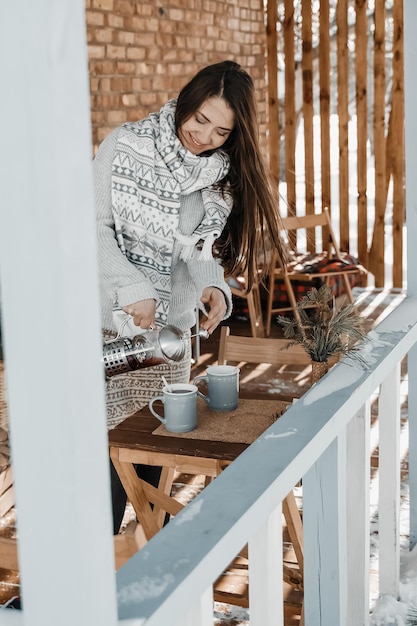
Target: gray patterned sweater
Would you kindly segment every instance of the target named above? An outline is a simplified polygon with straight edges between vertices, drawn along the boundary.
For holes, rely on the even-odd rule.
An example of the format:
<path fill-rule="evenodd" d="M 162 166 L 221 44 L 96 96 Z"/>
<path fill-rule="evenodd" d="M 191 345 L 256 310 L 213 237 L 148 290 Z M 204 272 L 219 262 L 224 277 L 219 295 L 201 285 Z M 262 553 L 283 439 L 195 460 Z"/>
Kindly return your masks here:
<path fill-rule="evenodd" d="M 93 163 L 97 223 L 100 284 L 102 315 L 102 325 L 104 329 L 115 330 L 112 313 L 114 306 L 122 307 L 143 299 L 153 298 L 158 301 L 158 293 L 145 274 L 122 253 L 116 239 L 111 190 L 112 169 L 118 136 L 120 129 L 116 129 L 102 142 Z M 223 267 L 214 260 L 209 261 L 192 258 L 186 261 L 180 258 L 182 247 L 179 242 L 174 242 L 171 266 L 171 292 L 168 312 L 167 323 L 172 324 L 183 330 L 190 329 L 195 323 L 195 308 L 198 307 L 205 312 L 200 299 L 202 291 L 205 287 L 214 286 L 222 290 L 226 298 L 227 308 L 225 319 L 230 316 L 232 305 L 231 291 L 224 280 Z M 201 191 L 197 191 L 180 197 L 179 224 L 181 232 L 185 235 L 192 235 L 203 220 L 205 211 Z"/>

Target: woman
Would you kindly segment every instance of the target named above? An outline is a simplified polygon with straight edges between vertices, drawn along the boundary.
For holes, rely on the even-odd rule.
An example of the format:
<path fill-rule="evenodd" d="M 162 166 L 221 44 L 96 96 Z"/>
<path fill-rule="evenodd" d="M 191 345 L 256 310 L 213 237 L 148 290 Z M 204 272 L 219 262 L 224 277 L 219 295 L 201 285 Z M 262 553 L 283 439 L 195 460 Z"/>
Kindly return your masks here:
<path fill-rule="evenodd" d="M 126 124 L 109 135 L 101 145 L 94 162 L 103 327 L 107 336 L 117 330 L 115 309 L 121 309 L 132 318 L 134 326 L 144 329 L 171 324 L 188 333 L 195 322 L 196 309 L 206 315 L 200 326 L 211 334 L 230 314 L 232 305 L 231 292 L 223 276 L 247 272 L 249 289 L 259 264 L 265 254 L 266 239 L 281 251 L 278 229 L 278 210 L 260 153 L 253 81 L 247 72 L 233 61 L 226 61 L 203 68 L 181 91 L 177 100 L 171 100 L 159 111 L 140 121 Z M 162 384 L 161 374 L 168 375 L 171 382 L 189 382 L 191 355 L 189 346 L 187 358 L 174 366 L 158 366 L 114 377 L 107 384 L 107 409 L 110 428 L 143 406 L 160 391 Z"/>

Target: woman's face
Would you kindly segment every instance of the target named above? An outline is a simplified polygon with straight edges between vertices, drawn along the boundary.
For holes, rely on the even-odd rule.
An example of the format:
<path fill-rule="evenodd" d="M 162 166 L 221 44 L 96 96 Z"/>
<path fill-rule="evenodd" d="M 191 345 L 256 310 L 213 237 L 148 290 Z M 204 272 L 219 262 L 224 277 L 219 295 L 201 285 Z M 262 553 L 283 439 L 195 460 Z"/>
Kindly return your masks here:
<path fill-rule="evenodd" d="M 232 110 L 224 99 L 219 97 L 213 97 L 206 100 L 196 112 L 185 122 L 179 127 L 178 136 L 183 146 L 195 155 L 199 155 L 205 152 L 214 150 L 220 147 L 225 143 L 233 129 L 234 123 L 234 114 Z"/>

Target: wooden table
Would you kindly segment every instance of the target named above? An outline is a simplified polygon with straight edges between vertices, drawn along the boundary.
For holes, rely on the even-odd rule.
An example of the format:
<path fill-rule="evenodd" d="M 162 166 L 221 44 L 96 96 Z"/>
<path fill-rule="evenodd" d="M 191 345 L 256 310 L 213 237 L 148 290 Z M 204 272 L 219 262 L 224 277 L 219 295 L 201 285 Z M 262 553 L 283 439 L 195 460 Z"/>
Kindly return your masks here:
<path fill-rule="evenodd" d="M 146 407 L 127 419 L 109 433 L 110 456 L 140 523 L 132 523 L 125 534 L 115 536 L 115 558 L 117 569 L 162 528 L 166 513 L 175 516 L 185 507 L 170 494 L 176 472 L 206 476 L 206 483 L 214 478 L 255 440 L 274 421 L 284 412 L 289 403 L 273 400 L 239 398 L 237 410 L 225 413 L 210 411 L 202 399 L 198 398 L 198 428 L 191 433 L 176 434 L 168 432 Z M 288 531 L 299 568 L 284 566 L 284 613 L 294 611 L 299 614 L 301 610 L 303 579 L 302 521 L 292 490 L 282 503 Z M 214 599 L 247 607 L 249 602 L 248 593 L 248 570 L 247 547 L 245 547 L 213 585 Z M 134 463 L 162 466 L 162 471 L 158 489 L 137 477 Z"/>
<path fill-rule="evenodd" d="M 116 562 L 118 567 L 162 528 L 166 512 L 175 517 L 185 506 L 170 495 L 175 472 L 206 476 L 206 482 L 212 480 L 254 441 L 288 407 L 288 402 L 259 399 L 239 399 L 239 407 L 234 411 L 225 413 L 210 411 L 204 401 L 198 398 L 198 428 L 191 433 L 176 434 L 168 432 L 146 407 L 127 419 L 109 433 L 110 455 L 140 524 L 134 528 L 135 537 L 126 537 L 132 543 L 118 551 L 116 545 Z M 303 564 L 301 520 L 292 490 L 283 503 L 283 512 L 286 518 L 288 531 L 296 554 L 299 570 L 287 572 L 290 585 L 302 586 L 302 568 Z M 157 489 L 141 479 L 136 474 L 134 464 L 144 464 L 162 467 L 161 478 Z"/>
<path fill-rule="evenodd" d="M 183 507 L 170 493 L 175 472 L 199 475 L 203 475 L 209 479 L 214 478 L 259 436 L 284 411 L 288 404 L 284 402 L 244 399 L 240 399 L 238 408 L 229 412 L 221 412 L 211 411 L 203 400 L 198 397 L 198 427 L 190 433 L 170 433 L 150 412 L 147 406 L 123 422 L 109 433 L 110 456 L 148 541 L 161 529 L 166 512 L 175 516 Z M 133 464 L 144 464 L 162 467 L 162 473 L 158 488 L 153 487 L 138 477 Z"/>

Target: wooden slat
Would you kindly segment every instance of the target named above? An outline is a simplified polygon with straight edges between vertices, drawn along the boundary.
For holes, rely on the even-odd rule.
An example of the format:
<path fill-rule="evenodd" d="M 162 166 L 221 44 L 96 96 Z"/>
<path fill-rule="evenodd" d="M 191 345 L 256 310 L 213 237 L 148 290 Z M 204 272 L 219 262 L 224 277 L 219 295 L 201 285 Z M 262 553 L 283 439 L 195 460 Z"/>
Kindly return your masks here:
<path fill-rule="evenodd" d="M 304 135 L 304 154 L 305 176 L 305 208 L 306 214 L 314 214 L 315 206 L 314 192 L 315 188 L 314 145 L 314 129 L 313 125 L 314 115 L 313 88 L 313 52 L 312 29 L 312 5 L 311 0 L 302 0 L 302 35 L 303 39 L 302 58 L 303 103 Z M 310 252 L 315 252 L 315 238 L 314 237 L 308 242 Z"/>
<path fill-rule="evenodd" d="M 338 101 L 337 106 L 339 118 L 339 237 L 339 245 L 341 250 L 348 251 L 350 247 L 349 242 L 349 156 L 348 152 L 349 146 L 348 133 L 349 115 L 348 106 L 349 84 L 348 26 L 347 13 L 347 0 L 339 0 L 337 4 L 337 22 L 338 26 L 337 37 L 337 83 Z"/>
<path fill-rule="evenodd" d="M 367 6 L 366 0 L 355 0 L 356 17 L 355 26 L 355 65 L 356 87 L 356 107 L 357 127 L 356 131 L 357 141 L 357 190 L 358 206 L 357 211 L 358 255 L 360 260 L 368 267 L 368 254 L 367 231 L 368 227 L 367 208 L 367 149 L 368 131 L 367 67 L 368 69 L 367 54 L 368 39 Z"/>
<path fill-rule="evenodd" d="M 303 530 L 301 517 L 298 509 L 293 491 L 291 491 L 283 501 L 282 504 L 282 509 L 286 520 L 288 532 L 296 555 L 298 565 L 302 576 L 304 566 L 303 543 Z"/>
<path fill-rule="evenodd" d="M 368 0 L 340 0 L 336 5 L 336 14 L 331 25 L 329 21 L 329 0 L 320 0 L 319 12 L 309 0 L 302 0 L 295 16 L 291 0 L 285 0 L 282 24 L 284 47 L 278 42 L 279 50 L 285 49 L 285 97 L 279 101 L 285 121 L 285 181 L 287 185 L 287 202 L 289 214 L 314 212 L 314 183 L 318 176 L 322 189 L 321 205 L 331 208 L 330 157 L 335 147 L 330 145 L 330 113 L 337 109 L 339 117 L 339 169 L 338 178 L 340 205 L 340 247 L 358 256 L 361 263 L 376 274 L 376 287 L 383 287 L 389 277 L 384 275 L 385 267 L 383 234 L 387 227 L 386 205 L 393 203 L 393 250 L 392 279 L 395 286 L 402 287 L 404 204 L 404 139 L 403 135 L 404 113 L 403 72 L 403 4 L 401 0 L 395 0 L 392 9 L 393 24 L 392 72 L 393 84 L 391 100 L 386 92 L 386 82 L 384 72 L 386 65 L 385 42 L 391 40 L 385 31 L 385 0 L 375 2 L 375 11 L 371 13 Z M 304 131 L 304 195 L 302 203 L 295 182 L 295 161 L 292 157 L 298 119 L 293 115 L 297 80 L 294 70 L 294 34 L 298 52 L 301 48 L 303 103 L 302 111 Z M 348 125 L 356 123 L 349 104 L 349 85 L 356 85 L 356 104 L 357 162 L 355 176 L 350 172 L 348 155 L 349 141 Z M 320 130 L 321 172 L 316 172 L 320 159 L 315 164 L 313 155 L 317 154 L 313 126 L 315 86 L 319 78 L 320 90 Z M 370 206 L 368 196 L 369 191 L 368 176 L 372 176 L 368 161 L 369 147 L 375 164 L 375 205 L 376 221 L 371 245 L 369 239 L 369 225 L 374 223 L 373 215 L 368 219 L 368 211 L 375 209 L 373 199 Z M 268 64 L 276 63 L 277 51 L 273 49 L 272 30 L 275 19 L 276 2 L 268 6 L 269 18 Z M 330 53 L 337 38 L 337 81 L 330 82 Z M 375 57 L 374 85 L 372 99 L 368 97 L 368 75 L 371 57 Z M 387 101 L 391 103 L 388 145 L 385 136 L 384 119 Z M 313 18 L 319 29 L 319 46 L 314 48 L 311 25 Z M 352 4 L 355 10 L 355 25 L 350 27 L 347 20 L 348 9 Z M 357 220 L 349 210 L 349 195 L 357 204 Z M 349 64 L 347 41 L 354 46 L 353 63 Z M 315 62 L 318 58 L 318 78 L 314 80 Z M 314 241 L 309 239 L 309 250 L 314 251 Z M 280 114 L 273 110 L 274 125 Z M 291 233 L 290 242 L 294 245 L 295 233 Z M 293 22 L 300 17 L 300 25 Z M 375 130 L 369 132 L 371 124 Z M 274 139 L 273 150 L 277 143 Z"/>
<path fill-rule="evenodd" d="M 290 346 L 292 348 L 285 349 L 289 342 L 287 340 L 264 338 L 266 339 L 256 339 L 256 341 L 248 341 L 248 337 L 234 336 L 227 337 L 227 346 L 225 355 L 228 362 L 242 362 L 242 354 L 245 354 L 244 361 L 251 363 L 267 363 L 277 365 L 284 365 L 289 363 L 310 365 L 311 361 L 303 348 L 299 345 Z"/>
<path fill-rule="evenodd" d="M 267 4 L 266 27 L 267 53 L 268 85 L 269 127 L 269 161 L 271 173 L 277 187 L 280 179 L 280 142 L 279 119 L 278 92 L 278 60 L 277 49 L 278 45 L 277 36 L 277 0 L 268 0 Z"/>
<path fill-rule="evenodd" d="M 374 153 L 379 156 L 375 160 L 375 218 L 372 242 L 369 257 L 369 266 L 375 277 L 375 287 L 384 287 L 385 242 L 384 238 L 385 230 L 385 212 L 386 208 L 385 197 L 385 116 L 386 112 L 385 103 L 386 76 L 385 63 L 385 0 L 375 0 L 374 63 Z"/>
<path fill-rule="evenodd" d="M 392 102 L 393 122 L 393 134 L 397 141 L 392 145 L 393 179 L 393 260 L 392 281 L 394 287 L 402 288 L 403 278 L 403 269 L 402 265 L 403 253 L 403 240 L 402 231 L 405 218 L 405 209 L 404 182 L 405 172 L 404 153 L 405 149 L 404 140 L 404 71 L 403 67 L 404 61 L 403 14 L 403 0 L 394 0 L 393 11 L 393 74 Z"/>
<path fill-rule="evenodd" d="M 296 213 L 295 162 L 296 119 L 295 104 L 295 70 L 294 47 L 294 11 L 293 0 L 284 0 L 285 11 L 284 28 L 285 75 L 285 102 L 284 106 L 285 114 L 285 178 L 287 186 L 287 195 L 286 200 L 289 215 L 293 215 Z"/>
<path fill-rule="evenodd" d="M 321 121 L 320 125 L 321 137 L 321 145 L 320 149 L 321 157 L 322 208 L 326 207 L 331 208 L 330 179 L 330 46 L 329 23 L 329 0 L 320 0 L 320 20 L 319 24 L 320 40 L 319 49 L 320 95 L 320 111 Z"/>
<path fill-rule="evenodd" d="M 395 286 L 402 287 L 403 230 L 404 218 L 404 151 L 403 132 L 404 114 L 402 28 L 403 17 L 402 0 L 395 0 L 392 9 L 394 31 L 392 55 L 393 63 L 393 84 L 390 135 L 387 139 L 393 143 L 386 147 L 385 134 L 382 123 L 386 107 L 385 75 L 380 71 L 386 63 L 385 44 L 385 1 L 379 0 L 375 3 L 375 12 L 369 12 L 369 3 L 365 0 L 340 0 L 336 5 L 336 13 L 330 25 L 330 0 L 321 0 L 318 12 L 308 0 L 302 0 L 298 5 L 289 0 L 284 0 L 278 6 L 282 23 L 283 42 L 277 41 L 278 49 L 274 48 L 277 3 L 269 2 L 267 11 L 268 61 L 269 73 L 275 83 L 274 71 L 278 52 L 284 52 L 285 98 L 282 105 L 285 124 L 285 173 L 281 178 L 286 184 L 286 208 L 289 215 L 315 212 L 315 170 L 320 166 L 321 205 L 332 209 L 330 175 L 331 151 L 330 138 L 330 115 L 336 108 L 339 118 L 339 158 L 338 189 L 340 222 L 339 240 L 341 249 L 357 256 L 362 264 L 376 274 L 376 286 L 383 287 L 386 282 L 383 233 L 386 228 L 386 204 L 393 203 L 393 240 L 392 279 Z M 356 123 L 351 111 L 349 84 L 356 87 L 357 162 L 355 176 L 351 174 L 349 166 L 349 123 Z M 275 172 L 279 166 L 278 137 L 273 137 L 281 113 L 274 108 L 281 103 L 276 97 L 276 84 L 270 86 L 272 121 L 270 143 Z M 367 154 L 369 146 L 375 159 L 376 185 L 375 209 L 376 219 L 368 219 L 368 177 L 370 173 Z M 316 96 L 313 92 L 315 61 L 318 61 L 320 120 L 320 159 L 316 166 L 314 155 L 318 153 L 313 129 Z M 295 145 L 298 114 L 303 116 L 304 142 L 304 173 L 296 172 Z M 296 102 L 297 84 L 296 68 L 301 49 L 303 102 L 301 112 Z M 375 53 L 374 88 L 372 98 L 368 98 L 368 74 L 373 44 Z M 356 197 L 357 207 L 357 220 L 352 224 L 348 201 Z M 304 174 L 304 197 L 301 203 L 296 181 Z M 314 48 L 315 41 L 312 35 L 312 18 L 319 29 L 319 45 Z M 348 8 L 352 5 L 355 10 L 355 25 L 348 24 Z M 334 62 L 330 65 L 330 53 L 337 41 L 336 68 Z M 355 44 L 354 63 L 349 63 L 351 44 Z M 368 235 L 369 225 L 376 222 L 371 243 Z M 309 252 L 316 251 L 313 236 L 308 242 Z M 290 245 L 295 246 L 296 233 L 290 232 Z M 368 133 L 369 125 L 374 118 L 377 123 L 372 132 Z M 374 39 L 373 21 L 377 24 Z M 388 171 L 384 175 L 386 156 Z M 332 74 L 337 68 L 337 77 L 333 79 Z M 387 192 L 390 179 L 393 183 Z"/>
<path fill-rule="evenodd" d="M 150 465 L 161 466 L 163 462 L 168 465 L 175 468 L 183 473 L 197 473 L 209 476 L 216 476 L 219 472 L 219 461 L 215 459 L 208 459 L 191 456 L 187 457 L 179 454 L 174 454 L 160 453 L 153 451 L 139 451 L 126 448 L 121 448 L 119 452 L 119 457 L 122 462 L 138 462 L 138 454 L 140 454 L 140 463 Z"/>
<path fill-rule="evenodd" d="M 282 224 L 284 229 L 289 230 L 300 228 L 308 228 L 306 229 L 314 228 L 320 225 L 327 225 L 327 220 L 324 212 L 313 215 L 302 216 L 298 216 L 283 218 Z"/>

